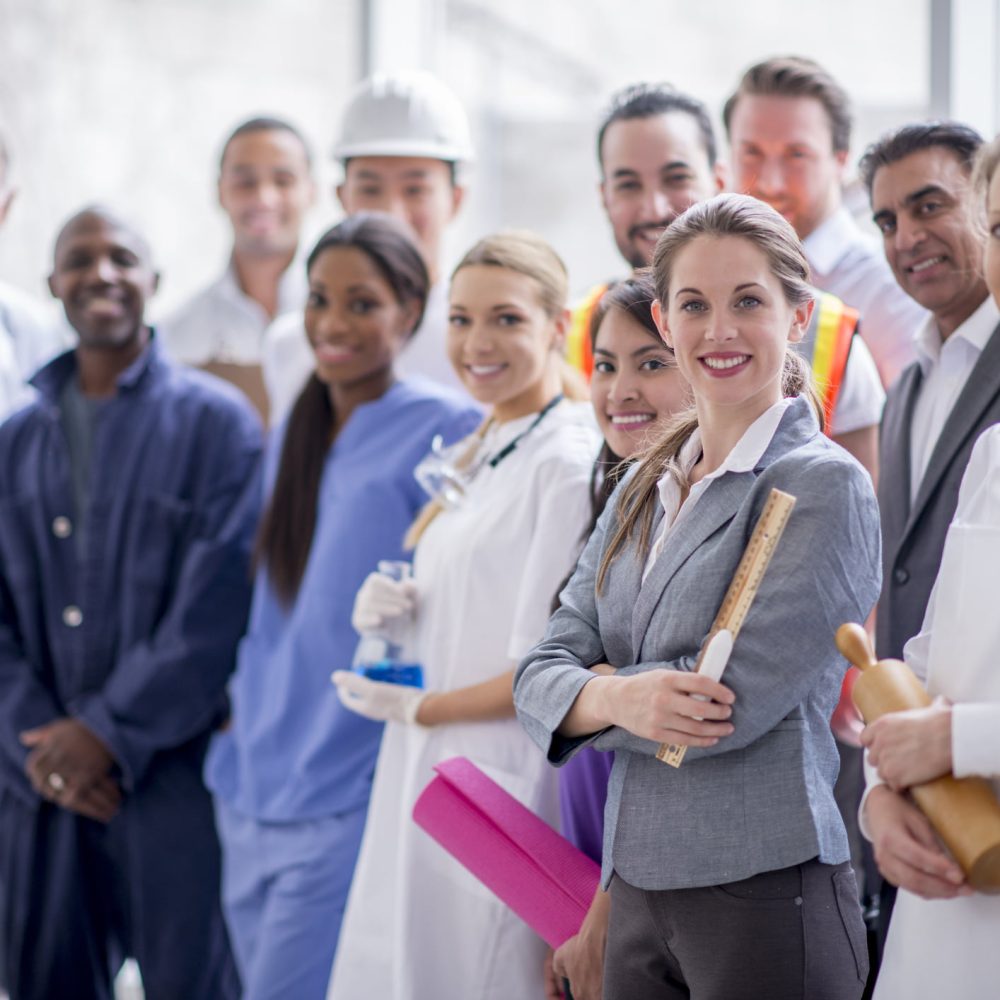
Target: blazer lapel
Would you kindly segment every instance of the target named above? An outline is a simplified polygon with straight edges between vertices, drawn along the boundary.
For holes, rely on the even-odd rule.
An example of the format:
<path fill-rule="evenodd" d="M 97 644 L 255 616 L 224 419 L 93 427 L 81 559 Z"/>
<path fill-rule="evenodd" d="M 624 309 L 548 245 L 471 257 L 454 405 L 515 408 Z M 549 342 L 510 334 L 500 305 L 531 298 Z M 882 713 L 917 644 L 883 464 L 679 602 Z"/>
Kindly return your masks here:
<path fill-rule="evenodd" d="M 711 483 L 674 534 L 670 537 L 639 591 L 632 618 L 632 647 L 636 657 L 640 656 L 643 641 L 653 614 L 669 582 L 700 545 L 735 515 L 756 480 L 754 473 L 730 473 Z M 653 537 L 654 541 L 659 532 L 659 527 Z"/>
<path fill-rule="evenodd" d="M 902 529 L 909 519 L 911 491 L 911 437 L 914 408 L 923 379 L 922 368 L 915 362 L 901 377 L 897 388 L 892 391 L 899 396 L 899 404 L 888 409 L 880 436 L 879 502 L 882 509 L 887 538 L 902 537 Z"/>
<path fill-rule="evenodd" d="M 984 412 L 1000 392 L 1000 325 L 993 332 L 944 425 L 920 484 L 904 530 L 904 538 L 913 527 L 957 453 L 973 431 Z"/>

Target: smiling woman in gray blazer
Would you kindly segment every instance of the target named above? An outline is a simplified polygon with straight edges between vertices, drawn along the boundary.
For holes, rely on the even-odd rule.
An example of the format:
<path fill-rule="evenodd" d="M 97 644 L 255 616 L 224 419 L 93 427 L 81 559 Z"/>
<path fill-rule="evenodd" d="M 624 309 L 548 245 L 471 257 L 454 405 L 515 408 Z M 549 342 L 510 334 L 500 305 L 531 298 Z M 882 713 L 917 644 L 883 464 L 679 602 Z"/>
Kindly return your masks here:
<path fill-rule="evenodd" d="M 866 619 L 880 587 L 878 513 L 870 480 L 859 464 L 821 434 L 821 415 L 808 371 L 788 345 L 803 336 L 812 310 L 807 265 L 792 227 L 773 210 L 746 196 L 723 195 L 691 208 L 662 235 L 654 259 L 656 322 L 693 389 L 696 410 L 671 424 L 617 491 L 594 532 L 542 641 L 522 662 L 515 677 L 515 701 L 522 724 L 557 766 L 587 745 L 616 752 L 606 813 L 603 879 L 613 898 L 603 987 L 605 998 L 695 998 L 699 1000 L 844 1000 L 860 997 L 867 972 L 865 938 L 845 832 L 832 793 L 839 763 L 829 723 L 846 666 L 834 647 L 834 632 L 841 623 Z M 773 486 L 798 498 L 720 684 L 692 671 L 749 537 Z M 677 770 L 654 757 L 662 741 L 690 748 Z"/>

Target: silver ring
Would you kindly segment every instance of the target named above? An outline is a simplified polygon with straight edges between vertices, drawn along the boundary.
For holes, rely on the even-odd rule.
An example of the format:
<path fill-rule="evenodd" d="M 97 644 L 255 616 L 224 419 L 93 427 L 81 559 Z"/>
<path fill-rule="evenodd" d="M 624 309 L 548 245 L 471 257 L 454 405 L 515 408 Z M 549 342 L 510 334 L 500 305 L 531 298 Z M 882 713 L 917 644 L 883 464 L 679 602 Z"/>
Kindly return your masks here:
<path fill-rule="evenodd" d="M 57 794 L 61 793 L 64 789 L 66 785 L 65 779 L 58 772 L 51 772 L 47 778 L 47 783 L 53 790 Z"/>

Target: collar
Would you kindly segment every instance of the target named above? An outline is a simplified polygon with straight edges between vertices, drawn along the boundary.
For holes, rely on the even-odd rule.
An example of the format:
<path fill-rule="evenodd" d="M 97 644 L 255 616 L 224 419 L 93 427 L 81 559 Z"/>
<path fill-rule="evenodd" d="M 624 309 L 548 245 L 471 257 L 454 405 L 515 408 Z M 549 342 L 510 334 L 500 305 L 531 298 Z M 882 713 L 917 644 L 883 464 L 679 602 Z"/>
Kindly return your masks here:
<path fill-rule="evenodd" d="M 774 437 L 785 413 L 797 401 L 797 397 L 784 398 L 761 414 L 747 429 L 719 467 L 702 478 L 699 482 L 706 485 L 728 473 L 743 473 L 750 472 L 757 468 Z M 700 428 L 696 428 L 682 447 L 677 459 L 685 474 L 689 474 L 702 453 Z M 661 503 L 666 511 L 673 510 L 676 505 L 676 480 L 667 472 L 658 482 L 657 487 Z"/>
<path fill-rule="evenodd" d="M 982 352 L 1000 321 L 1000 310 L 991 296 L 988 296 L 972 315 L 953 332 L 946 342 L 942 340 L 936 321 L 933 316 L 929 316 L 915 337 L 917 358 L 925 378 L 939 361 L 945 343 L 964 341 L 978 354 Z"/>
<path fill-rule="evenodd" d="M 299 311 L 303 308 L 308 292 L 308 281 L 306 273 L 305 260 L 301 244 L 292 260 L 279 277 L 277 311 L 276 316 L 292 311 Z M 237 277 L 234 259 L 231 255 L 227 266 L 216 282 L 215 287 L 226 300 L 243 304 L 250 303 L 261 309 L 259 303 L 249 297 L 240 286 Z"/>
<path fill-rule="evenodd" d="M 863 239 L 850 213 L 845 207 L 841 206 L 802 241 L 803 248 L 812 269 L 822 274 L 831 272 L 852 246 Z"/>
<path fill-rule="evenodd" d="M 75 347 L 59 355 L 43 367 L 30 379 L 30 383 L 49 404 L 58 405 L 58 400 L 68 380 L 76 375 L 77 368 Z M 151 327 L 149 341 L 144 351 L 117 377 L 116 384 L 119 391 L 127 392 L 135 389 L 148 378 L 155 378 L 166 366 L 161 347 Z"/>

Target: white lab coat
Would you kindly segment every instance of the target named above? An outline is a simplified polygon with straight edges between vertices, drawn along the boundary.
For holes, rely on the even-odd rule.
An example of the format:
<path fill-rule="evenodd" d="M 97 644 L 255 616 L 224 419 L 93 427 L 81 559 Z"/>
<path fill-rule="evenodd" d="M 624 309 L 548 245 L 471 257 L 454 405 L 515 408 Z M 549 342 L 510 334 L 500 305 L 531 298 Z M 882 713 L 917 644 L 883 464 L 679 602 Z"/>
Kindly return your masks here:
<path fill-rule="evenodd" d="M 513 717 L 503 720 L 425 728 L 388 723 L 377 765 L 365 834 L 346 913 L 328 997 L 337 1000 L 377 997 L 381 1000 L 534 1000 L 543 996 L 542 967 L 546 947 L 530 929 L 411 820 L 414 801 L 433 776 L 432 765 L 458 754 L 469 758 L 527 806 L 555 825 L 558 810 L 555 773 Z M 589 405 L 562 402 L 495 467 L 481 466 L 460 509 L 442 512 L 424 534 L 415 552 L 414 574 L 419 594 L 414 638 L 429 689 L 448 690 L 488 680 L 509 668 L 543 635 L 554 593 L 578 557 L 589 512 L 589 476 L 600 441 Z M 479 453 L 492 456 L 532 422 L 533 415 L 493 428 Z"/>
<path fill-rule="evenodd" d="M 940 569 L 921 634 L 906 645 L 905 658 L 933 695 L 942 695 L 954 703 L 952 748 L 956 776 L 979 774 L 993 779 L 994 789 L 1000 794 L 1000 619 L 997 600 L 1000 565 L 1000 425 L 987 430 L 976 444 L 963 479 L 957 511 L 949 530 Z M 951 900 L 924 900 L 901 889 L 894 907 L 884 957 L 874 996 L 876 1000 L 983 1000 L 1000 995 L 1000 897 L 980 894 Z"/>

